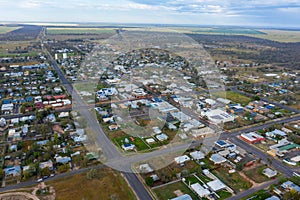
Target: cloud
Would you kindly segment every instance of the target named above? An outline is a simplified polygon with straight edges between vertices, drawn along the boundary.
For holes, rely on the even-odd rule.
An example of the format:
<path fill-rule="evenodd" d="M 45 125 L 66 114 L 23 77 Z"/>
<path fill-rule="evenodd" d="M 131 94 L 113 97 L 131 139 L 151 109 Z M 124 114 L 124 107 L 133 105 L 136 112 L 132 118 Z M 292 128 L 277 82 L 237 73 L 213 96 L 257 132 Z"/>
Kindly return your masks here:
<path fill-rule="evenodd" d="M 112 1 L 102 0 L 11 0 L 0 0 L 0 9 L 2 16 L 2 20 L 12 21 L 25 20 L 54 21 L 92 21 L 115 22 L 149 23 L 208 24 L 253 25 L 262 24 L 278 25 L 278 24 L 299 26 L 300 17 L 299 12 L 300 4 L 300 0 L 204 0 L 114 0 Z"/>
<path fill-rule="evenodd" d="M 19 5 L 21 6 L 19 7 L 25 8 L 30 8 L 28 9 L 37 8 L 41 7 L 41 6 L 43 2 L 38 0 L 24 0 L 26 1 L 22 1 Z"/>

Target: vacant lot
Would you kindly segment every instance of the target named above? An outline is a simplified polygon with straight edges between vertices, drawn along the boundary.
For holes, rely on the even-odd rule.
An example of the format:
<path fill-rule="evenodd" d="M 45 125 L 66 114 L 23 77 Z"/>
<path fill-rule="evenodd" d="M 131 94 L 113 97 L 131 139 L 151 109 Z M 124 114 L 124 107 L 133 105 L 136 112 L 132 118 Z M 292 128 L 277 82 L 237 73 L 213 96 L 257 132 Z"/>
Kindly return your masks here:
<path fill-rule="evenodd" d="M 237 193 L 241 191 L 246 190 L 252 187 L 252 184 L 247 180 L 237 173 L 229 174 L 228 175 L 228 170 L 224 168 L 219 168 L 213 171 L 213 173 L 223 182 L 228 186 L 230 187 Z"/>
<path fill-rule="evenodd" d="M 87 174 L 85 173 L 75 175 L 71 177 L 49 182 L 49 184 L 55 188 L 56 194 L 56 200 L 80 200 L 84 199 L 89 200 L 110 199 L 131 200 L 136 199 L 131 190 L 120 174 L 110 169 L 100 169 L 95 176 L 95 178 L 87 179 Z"/>
<path fill-rule="evenodd" d="M 87 34 L 94 34 L 111 33 L 111 34 L 115 33 L 115 30 L 111 28 L 71 28 L 65 27 L 67 28 L 47 28 L 47 33 L 50 34 L 55 34 L 53 35 L 60 34 L 62 35 L 67 34 L 72 34 L 76 35 Z"/>
<path fill-rule="evenodd" d="M 0 26 L 0 34 L 5 34 L 18 29 L 22 27 L 16 26 L 17 27 L 5 26 Z"/>
<path fill-rule="evenodd" d="M 169 185 L 154 189 L 154 191 L 157 196 L 159 200 L 165 200 L 177 197 L 177 196 L 174 192 L 180 191 L 183 194 L 188 194 L 194 199 L 198 199 L 198 197 L 184 184 L 180 181 L 181 182 L 174 183 Z"/>
<path fill-rule="evenodd" d="M 248 97 L 238 93 L 230 91 L 225 92 L 227 93 L 223 92 L 215 92 L 210 94 L 215 97 L 219 97 L 226 98 L 232 101 L 232 102 L 239 103 L 244 106 L 248 104 L 252 99 Z"/>
<path fill-rule="evenodd" d="M 266 176 L 262 174 L 262 171 L 267 168 L 265 165 L 261 165 L 263 166 L 259 166 L 255 168 L 245 171 L 244 173 L 247 177 L 251 179 L 257 183 L 261 183 L 269 180 Z"/>

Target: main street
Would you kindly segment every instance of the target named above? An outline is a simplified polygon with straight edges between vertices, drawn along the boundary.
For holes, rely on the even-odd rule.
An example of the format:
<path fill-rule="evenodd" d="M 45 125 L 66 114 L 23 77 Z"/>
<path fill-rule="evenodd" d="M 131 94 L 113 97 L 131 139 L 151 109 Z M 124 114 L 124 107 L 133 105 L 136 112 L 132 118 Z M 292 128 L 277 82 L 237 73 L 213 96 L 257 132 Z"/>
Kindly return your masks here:
<path fill-rule="evenodd" d="M 123 158 L 123 157 L 116 147 L 109 138 L 105 134 L 96 118 L 86 106 L 85 102 L 81 99 L 80 95 L 74 90 L 72 85 L 67 79 L 62 71 L 52 56 L 45 47 L 44 50 L 53 67 L 56 71 L 59 77 L 70 96 L 71 94 L 73 103 L 75 102 L 76 111 L 79 111 L 81 116 L 86 120 L 90 129 L 98 132 L 94 136 L 97 143 L 101 149 L 107 160 L 115 159 L 119 159 Z M 130 185 L 140 200 L 151 200 L 153 199 L 145 188 L 143 184 L 138 178 L 136 174 L 132 171 L 131 166 L 125 170 L 133 173 L 123 173 L 127 180 Z"/>

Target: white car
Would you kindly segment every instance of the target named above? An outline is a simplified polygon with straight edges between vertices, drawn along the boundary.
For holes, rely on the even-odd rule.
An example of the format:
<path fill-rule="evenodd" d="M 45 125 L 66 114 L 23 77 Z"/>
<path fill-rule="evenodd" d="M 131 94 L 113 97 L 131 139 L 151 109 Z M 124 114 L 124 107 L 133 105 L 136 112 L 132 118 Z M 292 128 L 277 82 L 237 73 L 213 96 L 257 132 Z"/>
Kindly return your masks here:
<path fill-rule="evenodd" d="M 39 183 L 43 181 L 43 178 L 41 178 L 36 181 L 38 183 Z"/>

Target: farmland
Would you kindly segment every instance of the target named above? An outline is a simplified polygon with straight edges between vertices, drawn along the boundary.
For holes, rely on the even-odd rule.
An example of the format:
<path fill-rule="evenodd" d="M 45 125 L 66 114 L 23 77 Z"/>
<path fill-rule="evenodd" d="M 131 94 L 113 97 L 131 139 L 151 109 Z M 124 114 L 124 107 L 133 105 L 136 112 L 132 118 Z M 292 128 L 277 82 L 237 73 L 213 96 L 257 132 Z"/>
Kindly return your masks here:
<path fill-rule="evenodd" d="M 16 26 L 0 26 L 0 34 L 5 34 L 18 29 L 22 27 Z"/>
<path fill-rule="evenodd" d="M 107 33 L 111 34 L 115 33 L 115 30 L 111 28 L 92 28 L 94 27 L 88 28 L 74 28 L 66 27 L 64 28 L 47 28 L 47 33 L 51 35 L 69 35 L 67 34 L 73 35 L 77 35 L 94 34 L 100 34 Z"/>
<path fill-rule="evenodd" d="M 300 31 L 296 31 L 278 30 L 262 30 L 260 31 L 266 33 L 267 34 L 259 35 L 251 35 L 251 36 L 260 38 L 265 39 L 281 42 L 300 42 Z"/>

